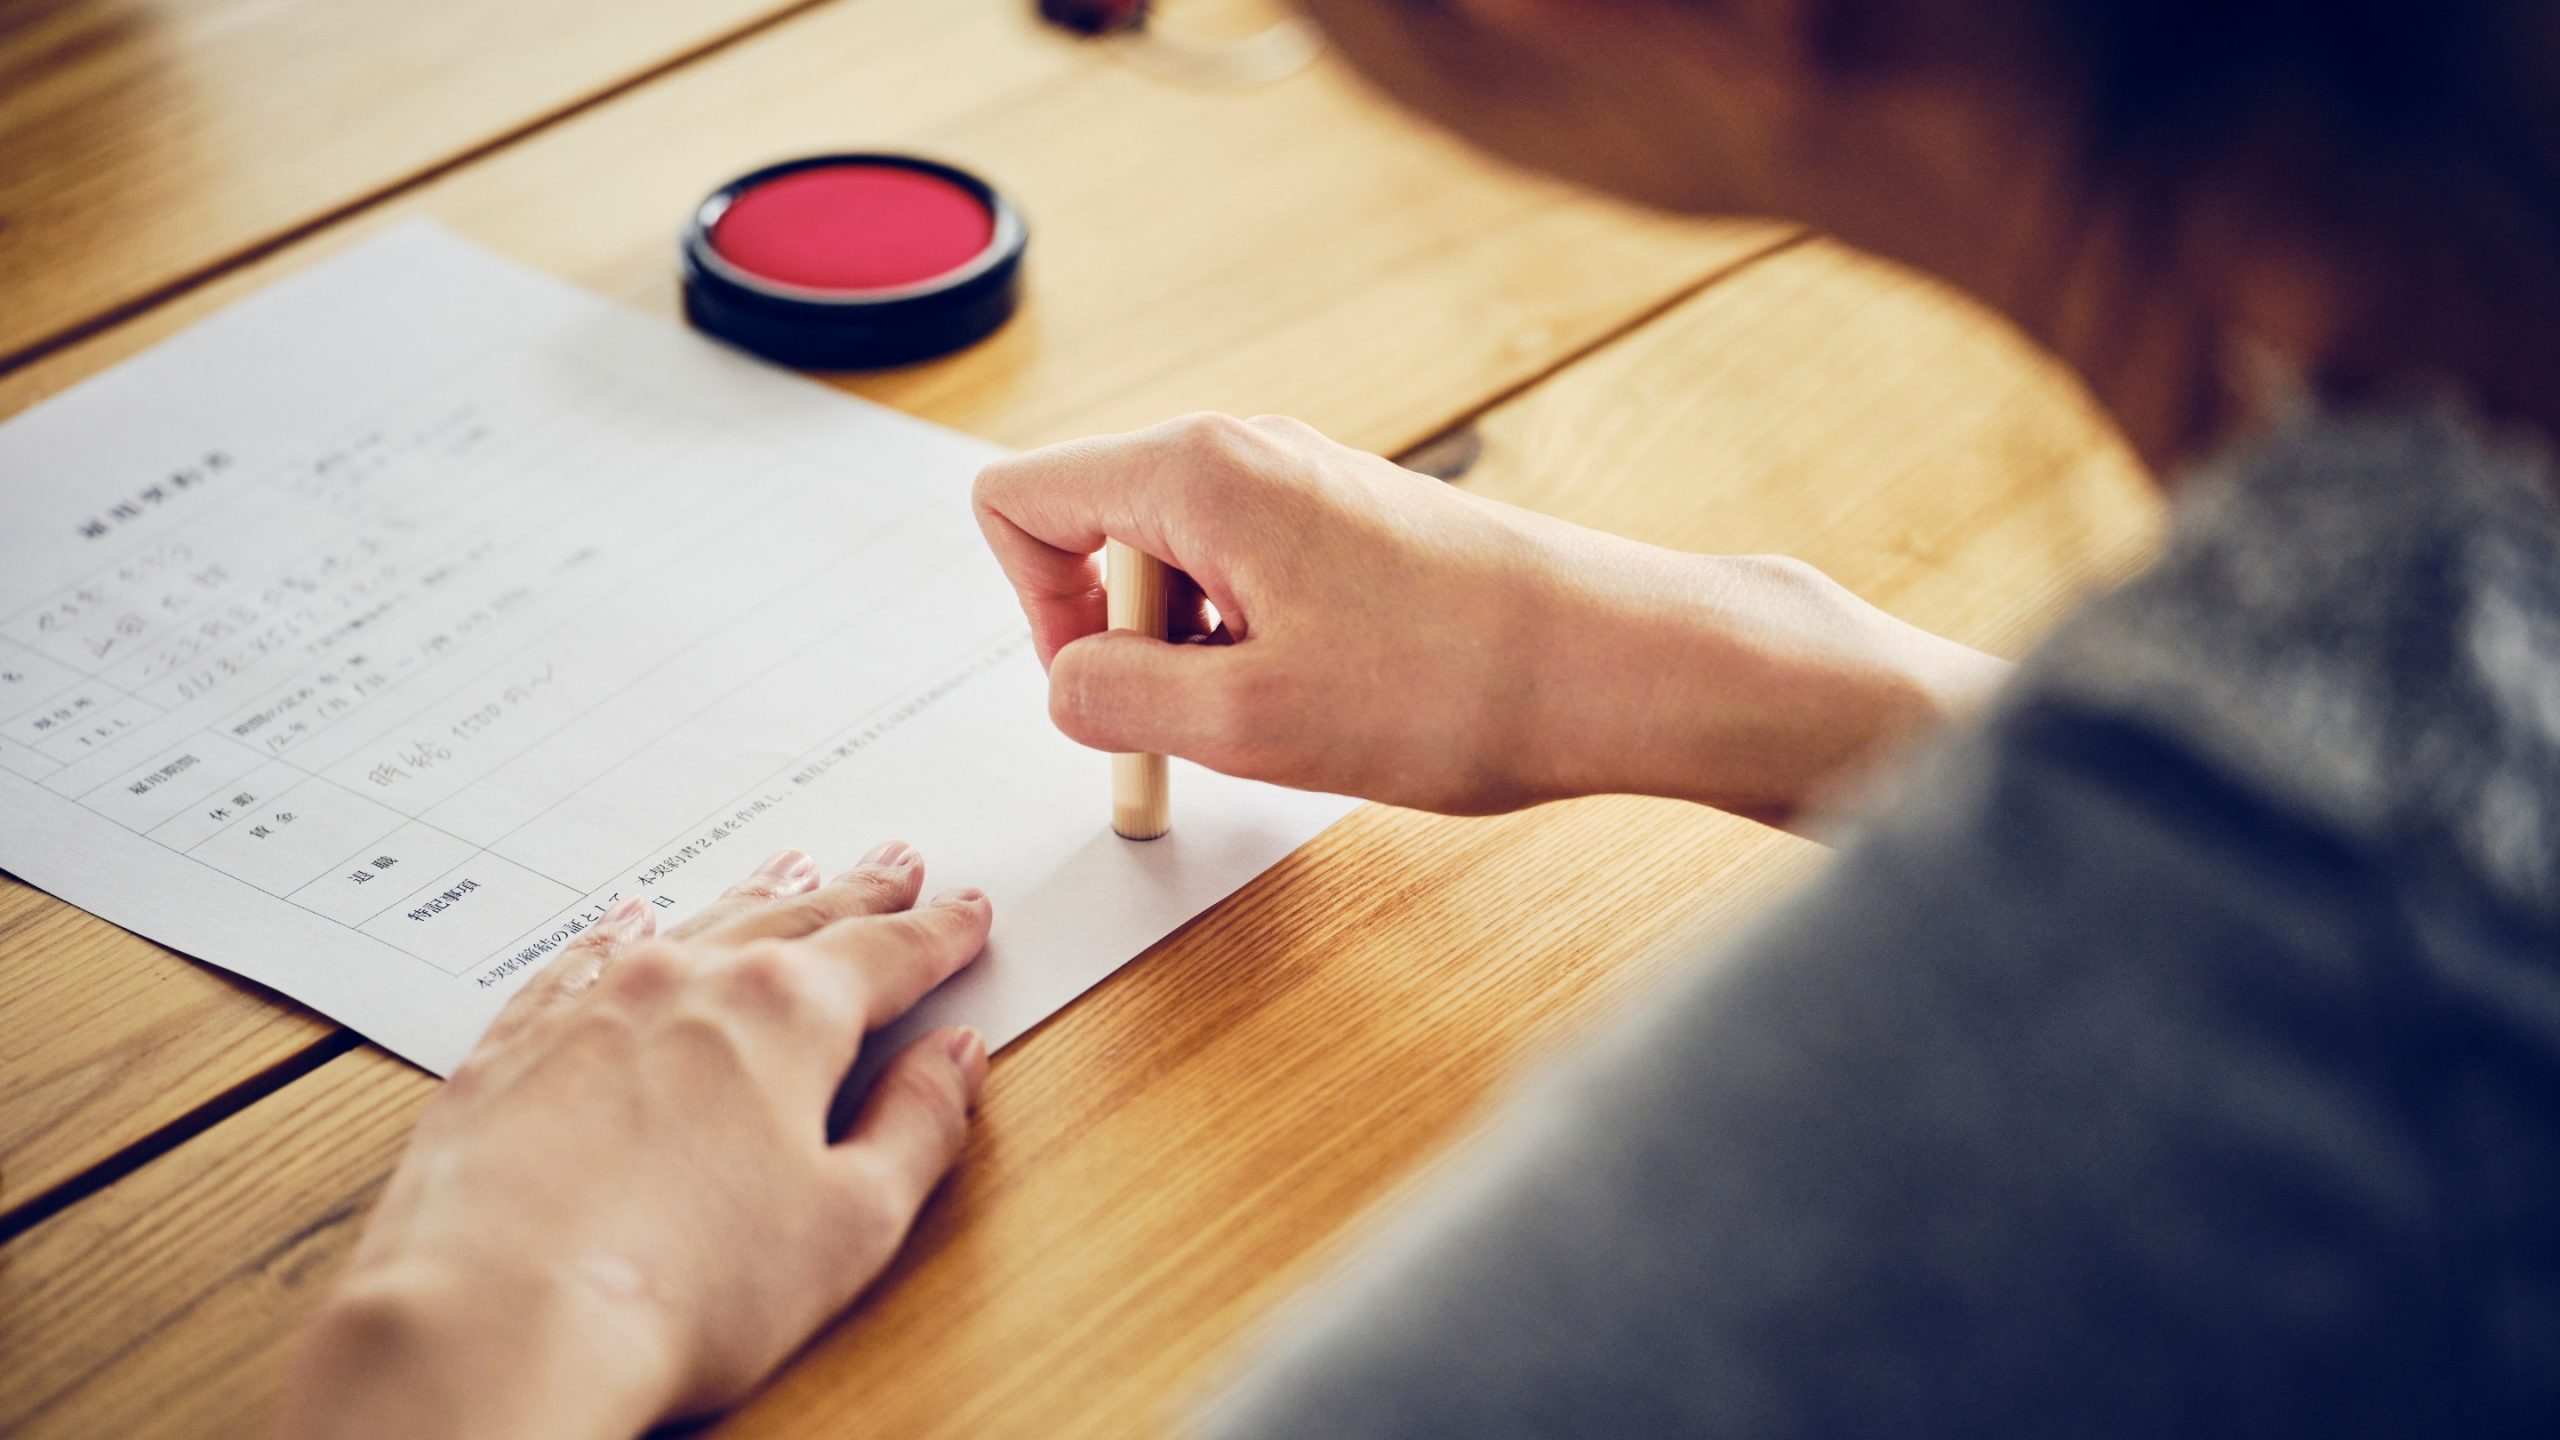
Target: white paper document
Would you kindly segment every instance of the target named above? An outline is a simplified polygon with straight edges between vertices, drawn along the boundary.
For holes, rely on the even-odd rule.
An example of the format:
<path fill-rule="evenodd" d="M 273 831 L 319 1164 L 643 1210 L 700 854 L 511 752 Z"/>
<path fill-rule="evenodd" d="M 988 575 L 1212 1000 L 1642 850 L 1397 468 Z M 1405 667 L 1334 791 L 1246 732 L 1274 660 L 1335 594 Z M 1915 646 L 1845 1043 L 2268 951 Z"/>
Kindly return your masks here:
<path fill-rule="evenodd" d="M 991 947 L 901 1028 L 968 1022 L 1002 1045 L 1314 835 L 1351 804 L 1176 766 L 1173 833 L 1140 845 L 1108 830 L 1108 761 L 1055 733 L 1022 617 L 968 515 L 968 485 L 993 448 L 781 373 L 417 225 L 393 231 L 269 290 L 0 428 L 0 867 L 106 919 L 292 995 L 440 1074 L 460 1060 L 506 995 L 619 898 L 639 893 L 678 919 L 785 845 L 806 848 L 832 873 L 887 838 L 919 846 L 935 887 L 974 883 L 995 898 Z"/>

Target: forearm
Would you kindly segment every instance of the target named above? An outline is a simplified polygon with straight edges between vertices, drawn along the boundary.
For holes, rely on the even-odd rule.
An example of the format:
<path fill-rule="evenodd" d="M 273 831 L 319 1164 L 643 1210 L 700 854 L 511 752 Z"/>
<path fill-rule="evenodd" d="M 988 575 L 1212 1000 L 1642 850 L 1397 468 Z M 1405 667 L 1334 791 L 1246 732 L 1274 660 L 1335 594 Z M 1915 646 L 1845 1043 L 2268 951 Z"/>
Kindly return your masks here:
<path fill-rule="evenodd" d="M 325 1440 L 354 1436 L 420 1440 L 537 1435 L 565 1440 L 627 1440 L 660 1418 L 672 1392 L 664 1350 L 640 1327 L 563 1276 L 476 1283 L 411 1269 L 403 1273 L 354 1276 L 340 1286 L 306 1328 L 279 1411 L 278 1440 Z"/>
<path fill-rule="evenodd" d="M 1641 793 L 1693 800 L 1778 825 L 1789 825 L 1913 740 L 1981 702 L 2006 676 L 2007 663 L 1906 624 L 1863 601 L 1810 567 L 1776 558 L 1689 555 L 1586 533 L 1556 538 L 1547 626 L 1535 649 L 1546 656 L 1534 708 L 1533 787 L 1550 795 Z"/>

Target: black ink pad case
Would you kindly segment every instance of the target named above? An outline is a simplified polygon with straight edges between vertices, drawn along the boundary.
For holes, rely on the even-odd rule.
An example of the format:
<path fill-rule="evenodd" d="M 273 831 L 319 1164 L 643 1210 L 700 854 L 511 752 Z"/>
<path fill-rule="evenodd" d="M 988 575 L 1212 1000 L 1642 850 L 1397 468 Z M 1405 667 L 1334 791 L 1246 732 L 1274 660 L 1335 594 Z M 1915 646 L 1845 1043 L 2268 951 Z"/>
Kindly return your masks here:
<path fill-rule="evenodd" d="M 982 339 L 1005 323 L 1017 306 L 1027 231 L 1014 206 L 984 180 L 953 166 L 893 153 L 818 155 L 761 168 L 720 188 L 695 208 L 682 247 L 684 305 L 689 320 L 705 332 L 788 366 L 821 370 L 873 368 L 929 359 Z"/>

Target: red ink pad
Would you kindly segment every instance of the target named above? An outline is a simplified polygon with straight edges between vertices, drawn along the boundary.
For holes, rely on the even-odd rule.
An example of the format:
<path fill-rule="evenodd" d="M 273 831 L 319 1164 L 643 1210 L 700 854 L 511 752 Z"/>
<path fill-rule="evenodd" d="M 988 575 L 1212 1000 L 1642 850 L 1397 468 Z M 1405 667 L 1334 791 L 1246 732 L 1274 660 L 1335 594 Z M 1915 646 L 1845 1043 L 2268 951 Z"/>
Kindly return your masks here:
<path fill-rule="evenodd" d="M 813 157 L 763 168 L 724 186 L 696 207 L 683 246 L 685 307 L 689 319 L 706 332 L 781 363 L 812 369 L 868 368 L 926 359 L 974 342 L 1003 325 L 1017 306 L 1026 231 L 1012 205 L 984 181 L 951 166 L 893 154 L 845 154 Z"/>

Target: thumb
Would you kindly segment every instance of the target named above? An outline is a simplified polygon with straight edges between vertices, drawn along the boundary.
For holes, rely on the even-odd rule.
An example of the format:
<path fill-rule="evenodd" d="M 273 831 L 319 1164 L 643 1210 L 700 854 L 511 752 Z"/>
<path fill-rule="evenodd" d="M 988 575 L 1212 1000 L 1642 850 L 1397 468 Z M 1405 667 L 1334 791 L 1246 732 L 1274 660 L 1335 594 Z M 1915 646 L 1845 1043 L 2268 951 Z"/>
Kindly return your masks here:
<path fill-rule="evenodd" d="M 958 1156 L 966 1138 L 969 1116 L 987 1075 L 988 1057 L 982 1038 L 972 1029 L 945 1029 L 924 1035 L 882 1070 L 844 1141 L 836 1147 L 840 1168 L 868 1204 L 882 1206 L 901 1234 Z"/>
<path fill-rule="evenodd" d="M 1139 752 L 1173 754 L 1221 769 L 1236 757 L 1252 719 L 1241 699 L 1241 678 L 1251 661 L 1238 646 L 1177 644 L 1123 631 L 1109 631 L 1076 640 L 1057 652 L 1049 672 L 1051 720 L 1068 738 L 1092 748 L 1116 753 Z"/>

